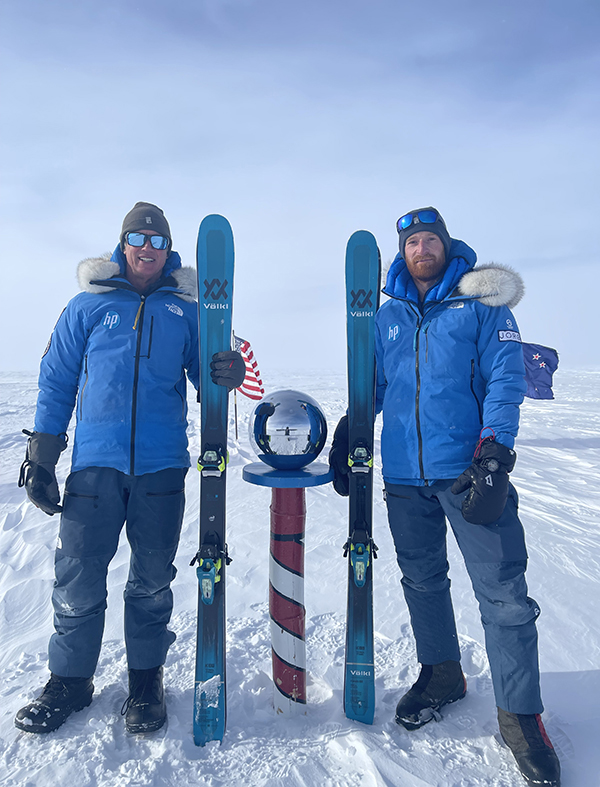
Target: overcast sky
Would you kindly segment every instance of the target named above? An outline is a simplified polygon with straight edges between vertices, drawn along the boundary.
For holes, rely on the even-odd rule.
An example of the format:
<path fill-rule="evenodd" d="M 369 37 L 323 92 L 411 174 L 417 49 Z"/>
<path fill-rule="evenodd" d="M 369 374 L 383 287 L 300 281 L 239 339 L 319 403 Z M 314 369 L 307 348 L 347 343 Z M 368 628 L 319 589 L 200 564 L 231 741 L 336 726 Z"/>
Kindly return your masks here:
<path fill-rule="evenodd" d="M 524 339 L 554 346 L 564 367 L 600 367 L 598 343 L 599 240 L 600 3 L 593 0 L 410 0 L 59 0 L 3 0 L 1 137 L 3 262 L 1 369 L 35 369 L 58 314 L 77 290 L 74 271 L 79 260 L 115 248 L 124 214 L 140 199 L 163 207 L 185 265 L 193 265 L 198 224 L 209 213 L 223 213 L 232 223 L 236 244 L 234 329 L 252 342 L 267 386 L 270 368 L 345 369 L 344 255 L 347 238 L 358 228 L 374 232 L 386 263 L 397 253 L 396 218 L 409 209 L 432 204 L 443 213 L 451 234 L 473 246 L 481 262 L 495 261 L 514 266 L 524 277 L 527 293 L 515 312 Z"/>

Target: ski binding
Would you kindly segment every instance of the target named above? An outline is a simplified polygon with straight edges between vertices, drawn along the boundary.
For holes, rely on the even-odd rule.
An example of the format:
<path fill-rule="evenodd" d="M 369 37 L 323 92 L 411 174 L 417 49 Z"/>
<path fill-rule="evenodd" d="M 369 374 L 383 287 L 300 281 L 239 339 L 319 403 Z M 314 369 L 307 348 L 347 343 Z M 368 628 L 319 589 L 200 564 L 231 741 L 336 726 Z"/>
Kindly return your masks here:
<path fill-rule="evenodd" d="M 371 471 L 373 466 L 373 457 L 371 452 L 368 447 L 360 442 L 358 442 L 353 448 L 348 457 L 348 463 L 351 473 L 367 473 Z"/>
<path fill-rule="evenodd" d="M 207 605 L 211 605 L 214 601 L 215 587 L 216 583 L 221 582 L 221 575 L 222 559 L 224 559 L 226 566 L 230 564 L 232 559 L 228 556 L 227 544 L 222 551 L 216 543 L 208 543 L 203 545 L 199 552 L 195 555 L 190 564 L 192 566 L 197 563 L 196 571 L 200 587 L 200 594 L 202 602 Z"/>
<path fill-rule="evenodd" d="M 198 458 L 198 462 L 197 467 L 203 477 L 220 477 L 224 471 L 229 458 L 228 452 L 224 452 L 220 446 L 207 446 L 204 450 L 202 456 Z"/>

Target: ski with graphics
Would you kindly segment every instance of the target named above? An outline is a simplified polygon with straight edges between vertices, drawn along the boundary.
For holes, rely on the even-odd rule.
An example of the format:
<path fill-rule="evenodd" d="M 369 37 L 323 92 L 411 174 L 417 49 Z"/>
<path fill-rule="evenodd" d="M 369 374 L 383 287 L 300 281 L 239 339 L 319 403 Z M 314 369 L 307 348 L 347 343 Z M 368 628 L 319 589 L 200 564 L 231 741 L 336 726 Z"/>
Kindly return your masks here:
<path fill-rule="evenodd" d="M 228 392 L 225 387 L 212 384 L 210 362 L 214 353 L 231 350 L 234 259 L 233 233 L 225 217 L 214 214 L 206 217 L 201 223 L 198 236 L 197 257 L 200 365 L 200 413 L 201 439 L 198 466 L 200 473 L 200 547 L 191 564 L 195 564 L 198 578 L 198 617 L 193 726 L 195 744 L 201 746 L 212 740 L 222 740 L 226 725 L 226 684 L 225 641 L 226 637 L 225 592 L 226 568 L 230 561 L 226 540 L 226 474 L 227 460 Z"/>
<path fill-rule="evenodd" d="M 344 709 L 347 717 L 369 724 L 373 723 L 375 703 L 373 611 L 372 596 L 373 568 L 372 562 L 377 550 L 372 538 L 372 505 L 375 396 L 375 316 L 379 303 L 380 273 L 380 255 L 374 236 L 366 231 L 357 231 L 351 237 L 347 245 L 346 258 L 347 351 L 348 361 L 348 448 L 349 536 L 344 548 L 344 556 L 348 558 L 348 590 L 344 690 Z"/>

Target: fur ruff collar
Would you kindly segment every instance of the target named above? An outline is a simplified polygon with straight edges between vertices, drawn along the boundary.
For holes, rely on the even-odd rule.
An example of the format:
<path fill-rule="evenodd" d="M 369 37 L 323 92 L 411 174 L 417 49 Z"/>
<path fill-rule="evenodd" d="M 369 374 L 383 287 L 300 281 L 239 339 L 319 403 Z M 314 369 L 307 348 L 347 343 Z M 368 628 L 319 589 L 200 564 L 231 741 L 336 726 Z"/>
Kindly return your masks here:
<path fill-rule="evenodd" d="M 512 309 L 518 304 L 524 295 L 525 287 L 521 276 L 510 267 L 496 263 L 489 263 L 478 266 L 462 276 L 458 284 L 458 293 L 465 297 L 474 298 L 485 305 L 494 307 L 505 306 Z"/>
<path fill-rule="evenodd" d="M 77 278 L 80 289 L 86 292 L 96 294 L 109 292 L 116 289 L 107 283 L 103 284 L 91 283 L 99 281 L 105 282 L 115 276 L 120 274 L 120 265 L 112 260 L 110 252 L 97 257 L 84 259 L 79 264 L 77 270 Z M 173 270 L 168 277 L 174 279 L 180 292 L 176 293 L 183 301 L 194 302 L 197 298 L 197 283 L 195 270 L 190 267 L 183 267 Z"/>

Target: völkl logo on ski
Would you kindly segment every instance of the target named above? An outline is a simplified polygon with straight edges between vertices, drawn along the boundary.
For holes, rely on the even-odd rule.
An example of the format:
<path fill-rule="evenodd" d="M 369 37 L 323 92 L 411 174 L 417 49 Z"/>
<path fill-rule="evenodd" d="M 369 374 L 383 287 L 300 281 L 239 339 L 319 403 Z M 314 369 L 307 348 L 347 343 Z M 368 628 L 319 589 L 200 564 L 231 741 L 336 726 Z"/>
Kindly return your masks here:
<path fill-rule="evenodd" d="M 351 294 L 352 299 L 351 306 L 353 308 L 355 307 L 359 309 L 370 308 L 373 306 L 372 301 L 373 291 L 369 290 L 367 293 L 364 289 L 360 289 L 356 293 L 352 289 Z"/>
<path fill-rule="evenodd" d="M 215 301 L 219 300 L 221 297 L 227 300 L 228 296 L 226 288 L 227 288 L 228 283 L 227 279 L 222 282 L 217 278 L 213 278 L 210 282 L 205 278 L 204 282 L 205 289 L 204 298 L 206 300 L 209 296 Z"/>

